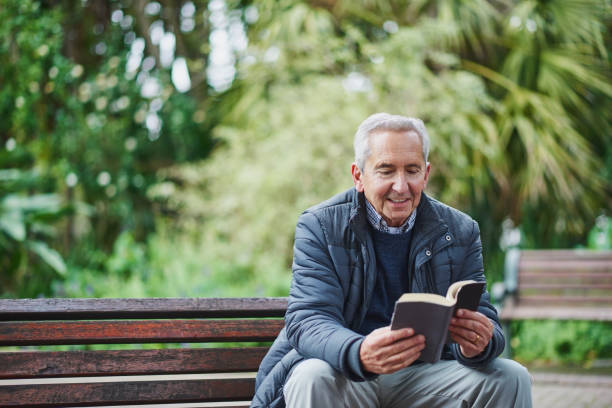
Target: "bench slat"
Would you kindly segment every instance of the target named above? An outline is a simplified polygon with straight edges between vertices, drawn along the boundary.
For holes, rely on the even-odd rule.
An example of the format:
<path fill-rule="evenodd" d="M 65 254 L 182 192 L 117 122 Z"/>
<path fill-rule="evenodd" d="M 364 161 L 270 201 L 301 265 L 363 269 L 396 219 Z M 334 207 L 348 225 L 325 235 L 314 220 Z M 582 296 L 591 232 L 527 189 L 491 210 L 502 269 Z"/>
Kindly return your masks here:
<path fill-rule="evenodd" d="M 47 320 L 112 319 L 211 318 L 236 317 L 246 318 L 251 317 L 284 317 L 287 305 L 287 298 L 181 298 L 105 299 L 101 298 L 81 299 L 46 299 L 0 299 L 0 321 Z"/>
<path fill-rule="evenodd" d="M 608 306 L 612 304 L 612 298 L 608 297 L 601 297 L 591 296 L 587 297 L 581 296 L 551 296 L 536 294 L 531 295 L 522 293 L 518 298 L 519 304 L 537 305 L 546 306 L 566 306 L 569 304 L 577 304 L 581 306 L 589 306 L 604 305 Z"/>
<path fill-rule="evenodd" d="M 284 325 L 284 321 L 279 319 L 261 320 L 235 320 L 177 320 L 159 321 L 155 320 L 139 321 L 79 321 L 57 322 L 0 322 L 0 346 L 41 345 L 96 344 L 143 343 L 198 342 L 218 342 L 273 341 Z"/>
<path fill-rule="evenodd" d="M 582 272 L 578 273 L 572 272 L 546 271 L 542 270 L 537 272 L 520 271 L 519 281 L 537 281 L 566 280 L 586 282 L 612 282 L 612 273 L 604 272 Z"/>
<path fill-rule="evenodd" d="M 268 348 L 264 347 L 252 347 L 248 348 L 235 348 L 127 350 L 72 351 L 50 352 L 22 352 L 0 353 L 0 379 L 31 378 L 46 378 L 64 376 L 125 375 L 208 373 L 256 371 Z"/>
<path fill-rule="evenodd" d="M 610 271 L 612 263 L 612 259 L 591 260 L 551 259 L 522 259 L 519 263 L 519 268 L 526 270 L 549 270 L 570 271 L 574 271 L 578 273 L 590 271 L 599 272 L 603 272 Z"/>
<path fill-rule="evenodd" d="M 540 259 L 543 260 L 567 260 L 571 261 L 578 260 L 612 260 L 612 251 L 606 250 L 574 249 L 542 249 L 538 250 L 521 250 L 521 259 L 536 260 Z"/>
<path fill-rule="evenodd" d="M 147 381 L 91 383 L 81 384 L 50 384 L 12 385 L 0 387 L 0 406 L 5 407 L 17 406 L 28 407 L 48 407 L 90 405 L 124 405 L 134 403 L 153 403 L 160 404 L 164 403 L 228 401 L 235 400 L 250 400 L 254 392 L 254 379 L 246 378 L 244 379 L 213 379 L 182 381 Z"/>
<path fill-rule="evenodd" d="M 612 288 L 612 284 L 602 284 L 604 283 L 596 284 L 574 283 L 531 283 L 519 282 L 519 289 L 524 290 L 526 289 L 551 290 L 581 291 L 582 290 L 586 291 L 605 292 L 609 292 Z"/>
<path fill-rule="evenodd" d="M 504 307 L 499 314 L 501 320 L 526 319 L 550 319 L 573 320 L 583 320 L 606 321 L 612 320 L 612 307 L 594 307 L 590 308 L 584 307 L 564 307 L 544 308 L 540 306 L 517 306 L 515 307 Z"/>

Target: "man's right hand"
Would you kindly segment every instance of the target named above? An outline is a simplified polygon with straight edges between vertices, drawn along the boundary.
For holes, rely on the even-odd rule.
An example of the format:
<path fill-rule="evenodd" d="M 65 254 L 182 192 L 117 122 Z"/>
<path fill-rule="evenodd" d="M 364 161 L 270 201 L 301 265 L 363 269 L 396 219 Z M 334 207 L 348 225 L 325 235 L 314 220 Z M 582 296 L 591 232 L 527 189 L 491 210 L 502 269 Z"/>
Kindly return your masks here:
<path fill-rule="evenodd" d="M 377 329 L 366 336 L 360 347 L 360 358 L 363 366 L 366 371 L 377 374 L 387 374 L 395 372 L 410 365 L 417 360 L 425 346 L 425 338 L 421 335 L 414 335 L 414 330 L 410 328 L 392 331 L 389 326 Z"/>

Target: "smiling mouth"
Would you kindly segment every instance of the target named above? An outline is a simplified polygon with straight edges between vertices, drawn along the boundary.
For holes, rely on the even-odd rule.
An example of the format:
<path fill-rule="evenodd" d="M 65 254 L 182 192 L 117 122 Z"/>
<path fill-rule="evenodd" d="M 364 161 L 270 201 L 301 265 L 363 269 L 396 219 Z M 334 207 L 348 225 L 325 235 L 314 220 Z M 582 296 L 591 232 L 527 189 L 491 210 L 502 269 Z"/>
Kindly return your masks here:
<path fill-rule="evenodd" d="M 392 202 L 392 203 L 399 204 L 405 203 L 409 201 L 409 198 L 399 199 L 393 199 L 389 198 L 388 200 Z"/>

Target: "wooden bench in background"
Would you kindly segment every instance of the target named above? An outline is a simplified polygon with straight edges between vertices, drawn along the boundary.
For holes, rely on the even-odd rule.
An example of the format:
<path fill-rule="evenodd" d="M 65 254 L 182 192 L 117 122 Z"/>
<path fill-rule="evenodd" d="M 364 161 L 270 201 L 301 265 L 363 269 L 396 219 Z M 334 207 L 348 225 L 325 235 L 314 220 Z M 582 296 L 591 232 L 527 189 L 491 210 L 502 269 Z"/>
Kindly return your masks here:
<path fill-rule="evenodd" d="M 40 407 L 185 403 L 191 406 L 246 407 L 253 396 L 255 373 L 268 348 L 246 344 L 225 348 L 216 344 L 211 348 L 196 344 L 186 348 L 188 343 L 267 342 L 274 340 L 284 324 L 283 318 L 287 304 L 286 298 L 224 298 L 210 299 L 0 299 L 0 347 L 0 378 L 0 406 Z M 22 346 L 75 345 L 95 345 L 132 344 L 139 348 L 100 350 L 47 351 L 23 350 Z M 179 343 L 171 348 L 160 347 L 160 343 Z"/>
<path fill-rule="evenodd" d="M 607 321 L 612 321 L 612 251 L 576 250 L 509 250 L 506 257 L 505 278 L 505 300 L 500 312 L 500 319 L 504 321 L 528 319 L 549 319 Z"/>

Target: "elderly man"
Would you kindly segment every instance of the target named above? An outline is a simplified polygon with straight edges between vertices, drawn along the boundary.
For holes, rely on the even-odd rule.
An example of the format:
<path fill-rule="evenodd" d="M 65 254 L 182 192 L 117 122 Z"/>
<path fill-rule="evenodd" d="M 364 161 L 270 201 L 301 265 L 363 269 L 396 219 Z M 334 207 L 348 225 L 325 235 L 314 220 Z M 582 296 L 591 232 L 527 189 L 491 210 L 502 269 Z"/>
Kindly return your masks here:
<path fill-rule="evenodd" d="M 410 328 L 391 331 L 389 326 L 395 300 L 404 292 L 426 292 L 444 294 L 453 282 L 470 279 L 485 281 L 478 224 L 468 216 L 423 194 L 430 172 L 428 135 L 422 120 L 380 113 L 369 117 L 359 127 L 354 138 L 355 162 L 351 167 L 354 187 L 304 212 L 298 221 L 295 237 L 293 275 L 285 326 L 262 363 L 258 374 L 253 407 L 401 407 L 531 407 L 530 376 L 524 368 L 514 361 L 497 358 L 505 344 L 495 309 L 484 291 L 477 311 L 460 309 L 450 323 L 451 342 L 445 347 L 441 361 L 431 365 L 418 360 L 427 339 Z"/>

